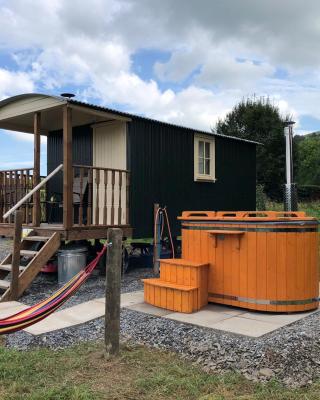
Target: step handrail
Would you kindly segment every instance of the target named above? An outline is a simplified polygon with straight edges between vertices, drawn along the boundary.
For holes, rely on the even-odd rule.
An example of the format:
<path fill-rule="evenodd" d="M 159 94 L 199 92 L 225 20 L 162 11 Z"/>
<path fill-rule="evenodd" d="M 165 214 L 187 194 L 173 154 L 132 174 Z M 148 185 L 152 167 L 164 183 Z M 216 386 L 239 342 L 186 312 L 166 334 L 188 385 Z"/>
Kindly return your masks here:
<path fill-rule="evenodd" d="M 3 215 L 3 219 L 4 219 L 8 218 L 11 214 L 24 204 L 29 198 L 33 196 L 34 193 L 41 189 L 44 184 L 46 183 L 63 168 L 63 164 L 61 164 L 46 177 L 36 186 L 28 193 L 15 205 L 8 211 Z"/>

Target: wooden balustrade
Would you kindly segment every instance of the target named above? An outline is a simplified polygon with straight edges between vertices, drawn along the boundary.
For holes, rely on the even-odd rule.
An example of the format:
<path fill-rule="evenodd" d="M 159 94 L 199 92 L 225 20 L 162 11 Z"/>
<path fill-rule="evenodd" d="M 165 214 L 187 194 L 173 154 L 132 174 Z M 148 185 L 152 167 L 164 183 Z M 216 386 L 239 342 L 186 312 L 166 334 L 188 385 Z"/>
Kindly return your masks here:
<path fill-rule="evenodd" d="M 78 165 L 73 165 L 73 217 L 74 225 L 79 226 L 120 226 L 129 224 L 129 171 L 126 170 Z"/>
<path fill-rule="evenodd" d="M 13 222 L 13 216 L 6 221 L 2 219 L 3 214 L 9 210 L 30 191 L 33 187 L 33 168 L 25 168 L 23 169 L 6 170 L 0 171 L 0 222 Z M 32 222 L 32 203 L 27 201 L 22 208 L 23 210 L 23 223 L 27 223 L 27 224 Z"/>
<path fill-rule="evenodd" d="M 129 194 L 130 176 L 129 171 L 125 170 L 81 165 L 73 165 L 73 199 L 72 204 L 73 222 L 73 226 L 84 226 L 88 227 L 103 226 L 120 226 L 129 225 Z M 12 215 L 5 219 L 2 216 L 10 210 L 34 188 L 34 179 L 33 168 L 21 169 L 0 171 L 0 223 L 13 223 L 13 219 Z M 47 199 L 46 183 L 40 190 L 41 222 L 50 222 L 50 209 L 54 204 Z M 34 225 L 34 215 L 33 211 L 34 205 L 34 195 L 20 205 L 19 209 L 23 211 L 23 225 Z M 59 207 L 63 205 L 63 198 L 61 193 L 60 200 L 56 201 Z M 47 209 L 49 203 L 49 215 L 47 221 Z"/>
<path fill-rule="evenodd" d="M 33 168 L 21 168 L 23 169 L 5 170 L 0 170 L 0 223 L 13 223 L 13 214 L 4 221 L 3 215 L 19 202 L 23 198 L 34 188 L 34 181 Z M 23 224 L 33 225 L 33 207 L 34 201 L 32 197 L 19 208 L 23 211 Z M 40 211 L 41 221 L 46 221 L 46 189 L 44 186 L 40 191 Z"/>

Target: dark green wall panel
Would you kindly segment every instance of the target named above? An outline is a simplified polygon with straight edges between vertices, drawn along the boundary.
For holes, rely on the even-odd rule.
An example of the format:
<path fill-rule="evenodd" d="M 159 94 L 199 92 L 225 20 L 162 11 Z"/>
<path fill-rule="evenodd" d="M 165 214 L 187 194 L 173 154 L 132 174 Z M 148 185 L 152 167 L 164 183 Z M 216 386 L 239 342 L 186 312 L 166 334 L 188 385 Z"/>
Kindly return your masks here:
<path fill-rule="evenodd" d="M 244 210 L 255 209 L 255 145 L 244 142 L 223 138 L 216 136 L 216 183 L 194 182 L 194 153 L 193 134 L 188 130 L 159 123 L 137 119 L 129 123 L 129 158 L 130 162 L 128 167 L 131 171 L 131 194 L 130 198 L 131 222 L 135 237 L 152 237 L 153 215 L 153 204 L 157 202 L 168 207 L 168 210 L 175 235 L 180 232 L 176 218 L 184 210 Z"/>
<path fill-rule="evenodd" d="M 153 204 L 157 202 L 167 206 L 174 233 L 179 234 L 179 224 L 175 218 L 184 210 L 244 210 L 255 209 L 255 145 L 235 140 L 216 137 L 216 183 L 194 182 L 193 139 L 192 131 L 177 127 L 137 118 L 128 123 L 128 168 L 131 172 L 130 203 L 130 223 L 134 230 L 134 237 L 152 237 L 153 219 Z M 92 165 L 92 129 L 88 126 L 74 128 L 73 143 L 73 151 L 74 163 Z M 62 132 L 50 132 L 48 139 L 48 174 L 62 162 Z M 55 192 L 62 193 L 62 174 L 48 183 L 48 196 Z M 62 214 L 56 212 L 52 222 L 61 222 Z"/>

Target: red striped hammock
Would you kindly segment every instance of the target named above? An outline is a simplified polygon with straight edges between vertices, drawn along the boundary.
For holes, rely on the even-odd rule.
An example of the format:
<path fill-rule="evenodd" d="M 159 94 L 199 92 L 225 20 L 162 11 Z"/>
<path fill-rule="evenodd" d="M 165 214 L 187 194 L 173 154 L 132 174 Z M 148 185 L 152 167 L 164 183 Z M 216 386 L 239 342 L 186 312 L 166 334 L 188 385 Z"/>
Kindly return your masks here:
<path fill-rule="evenodd" d="M 21 330 L 42 320 L 51 314 L 64 304 L 80 287 L 88 278 L 105 252 L 108 245 L 105 245 L 94 260 L 82 271 L 77 274 L 68 282 L 51 296 L 47 299 L 39 303 L 13 315 L 0 320 L 0 335 L 11 333 Z"/>

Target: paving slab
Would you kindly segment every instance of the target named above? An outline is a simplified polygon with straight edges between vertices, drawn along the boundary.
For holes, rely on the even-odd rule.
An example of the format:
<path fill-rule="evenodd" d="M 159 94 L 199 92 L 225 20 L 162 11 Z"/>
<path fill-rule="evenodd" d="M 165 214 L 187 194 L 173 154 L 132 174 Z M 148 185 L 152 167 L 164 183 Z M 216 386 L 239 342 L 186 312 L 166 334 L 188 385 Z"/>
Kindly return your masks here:
<path fill-rule="evenodd" d="M 211 325 L 211 328 L 242 335 L 253 337 L 259 337 L 266 334 L 271 332 L 279 328 L 280 326 L 273 323 L 265 322 L 257 320 L 245 318 L 242 318 L 242 316 L 235 316 L 216 323 Z"/>
<path fill-rule="evenodd" d="M 127 307 L 136 304 L 143 303 L 144 301 L 144 292 L 142 291 L 137 291 L 133 292 L 125 293 L 121 294 L 121 307 Z M 95 300 L 104 304 L 105 302 L 105 297 L 101 297 Z"/>
<path fill-rule="evenodd" d="M 28 308 L 29 308 L 29 306 L 19 302 L 15 301 L 7 301 L 9 302 L 4 302 L 0 303 L 0 319 L 5 318 L 9 316 L 13 315 Z"/>
<path fill-rule="evenodd" d="M 189 323 L 195 325 L 253 337 L 258 337 L 304 318 L 316 311 L 304 313 L 286 314 L 273 314 L 261 312 L 253 312 L 242 309 L 216 304 L 209 304 L 199 311 L 191 314 L 177 313 L 164 309 L 150 305 L 144 302 L 143 290 L 134 292 L 126 293 L 121 294 L 121 306 L 136 311 L 185 323 Z M 38 335 L 84 323 L 103 316 L 105 312 L 105 298 L 101 297 L 57 312 L 24 330 L 34 335 Z M 18 302 L 13 301 L 11 302 L 0 303 L 0 319 L 28 308 L 28 306 Z"/>
<path fill-rule="evenodd" d="M 228 319 L 233 318 L 233 316 L 222 312 L 213 312 L 209 310 L 201 310 L 194 313 L 189 314 L 181 313 L 171 313 L 165 316 L 165 318 L 170 319 L 181 322 L 193 324 L 199 326 L 211 328 L 218 322 Z"/>
<path fill-rule="evenodd" d="M 307 317 L 317 311 L 316 309 L 315 311 L 290 314 L 278 314 L 258 312 L 248 312 L 241 314 L 241 318 L 246 318 L 252 320 L 266 322 L 272 324 L 277 325 L 277 327 L 285 326 L 292 323 Z"/>
<path fill-rule="evenodd" d="M 125 308 L 136 311 L 152 315 L 157 316 L 164 316 L 172 313 L 172 311 L 169 311 L 169 310 L 157 307 L 151 305 L 143 302 L 144 303 L 139 303 L 134 305 L 128 306 Z"/>
<path fill-rule="evenodd" d="M 49 316 L 45 319 L 25 329 L 25 331 L 34 335 L 38 335 L 65 328 L 84 323 L 89 321 L 100 317 L 104 315 L 105 311 L 104 304 L 95 300 L 92 300 L 87 302 L 79 304 L 75 306 L 57 312 Z"/>
<path fill-rule="evenodd" d="M 100 317 L 104 316 L 105 312 L 105 298 L 100 298 L 85 302 L 63 310 L 56 312 L 45 319 L 25 329 L 25 331 L 34 335 L 38 335 L 61 329 L 84 323 Z M 121 295 L 121 307 L 129 306 L 143 302 L 143 291 L 139 291 L 137 292 L 126 293 Z"/>
<path fill-rule="evenodd" d="M 230 308 L 222 305 L 213 304 L 209 304 L 201 310 L 192 314 L 174 313 L 163 315 L 166 318 L 195 325 L 243 335 L 253 337 L 259 337 L 265 334 L 302 319 L 317 311 L 315 311 L 305 313 L 285 314 L 274 314 L 259 312 L 247 312 L 247 310 L 237 309 Z"/>
<path fill-rule="evenodd" d="M 202 308 L 202 310 L 206 310 L 217 313 L 222 313 L 234 316 L 241 315 L 247 312 L 245 311 L 248 311 L 240 308 L 225 305 L 215 304 L 209 303 L 211 304 L 209 304 Z"/>

